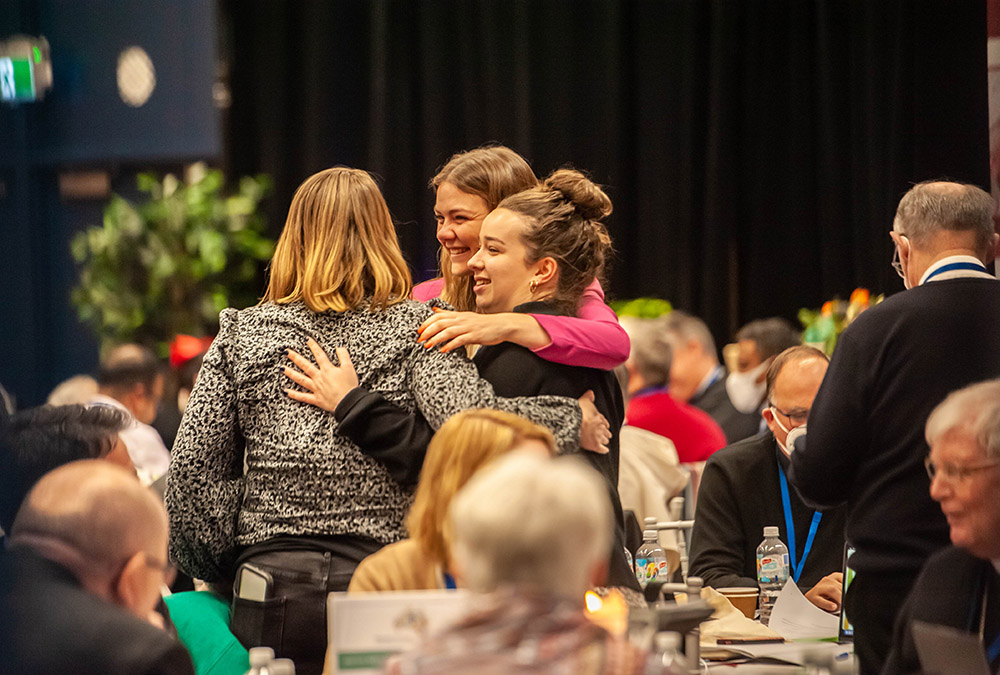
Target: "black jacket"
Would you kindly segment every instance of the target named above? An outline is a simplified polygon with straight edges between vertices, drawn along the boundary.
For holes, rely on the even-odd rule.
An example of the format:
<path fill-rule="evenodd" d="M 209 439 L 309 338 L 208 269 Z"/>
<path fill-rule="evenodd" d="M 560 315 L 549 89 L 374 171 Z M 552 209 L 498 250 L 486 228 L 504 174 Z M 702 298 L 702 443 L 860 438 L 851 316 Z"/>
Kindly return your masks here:
<path fill-rule="evenodd" d="M 982 621 L 984 642 L 987 646 L 1000 635 L 1000 578 L 990 561 L 974 557 L 965 550 L 951 546 L 940 551 L 928 560 L 900 612 L 895 625 L 893 644 L 882 671 L 883 675 L 898 675 L 922 672 L 912 632 L 914 620 L 955 628 L 968 633 L 978 634 Z M 988 598 L 984 620 L 981 612 L 984 595 Z M 998 667 L 995 661 L 990 667 Z"/>
<path fill-rule="evenodd" d="M 57 564 L 28 552 L 17 551 L 0 555 L 0 675 L 50 675 L 56 673 L 72 673 L 76 675 L 193 675 L 194 671 L 190 657 L 183 645 L 160 629 L 83 589 L 70 572 Z"/>
<path fill-rule="evenodd" d="M 475 354 L 474 361 L 481 376 L 492 384 L 497 395 L 506 397 L 551 395 L 578 398 L 591 389 L 595 396 L 595 406 L 609 422 L 612 434 L 608 454 L 601 455 L 588 451 L 581 452 L 581 456 L 603 476 L 614 513 L 616 527 L 608 574 L 609 584 L 638 589 L 633 572 L 628 568 L 624 555 L 624 522 L 620 499 L 617 491 L 619 463 L 619 431 L 624 419 L 624 404 L 618 383 L 613 372 L 549 362 L 522 346 L 506 342 L 496 345 L 484 346 Z M 556 314 L 555 310 L 547 303 L 535 302 L 520 305 L 513 310 L 517 312 L 540 314 Z"/>
<path fill-rule="evenodd" d="M 778 447 L 773 434 L 769 431 L 716 451 L 707 462 L 700 485 L 690 552 L 690 574 L 704 578 L 705 584 L 716 588 L 727 587 L 756 586 L 756 549 L 763 539 L 763 527 L 778 526 L 781 540 L 790 548 L 780 489 L 778 463 L 787 471 L 788 459 Z M 844 538 L 845 509 L 839 508 L 823 514 L 798 584 L 804 592 L 826 575 L 841 570 Z M 795 490 L 789 487 L 789 502 L 795 527 L 796 559 L 801 558 L 814 512 L 802 502 Z"/>
<path fill-rule="evenodd" d="M 812 407 L 805 444 L 793 454 L 790 478 L 806 501 L 825 508 L 848 503 L 847 538 L 856 549 L 851 566 L 861 575 L 878 573 L 915 576 L 929 555 L 949 544 L 948 527 L 938 505 L 929 497 L 929 480 L 922 464 L 929 450 L 924 438 L 924 425 L 931 411 L 951 392 L 979 381 L 1000 377 L 1000 281 L 980 278 L 964 278 L 931 282 L 897 294 L 861 314 L 840 336 L 828 371 Z"/>

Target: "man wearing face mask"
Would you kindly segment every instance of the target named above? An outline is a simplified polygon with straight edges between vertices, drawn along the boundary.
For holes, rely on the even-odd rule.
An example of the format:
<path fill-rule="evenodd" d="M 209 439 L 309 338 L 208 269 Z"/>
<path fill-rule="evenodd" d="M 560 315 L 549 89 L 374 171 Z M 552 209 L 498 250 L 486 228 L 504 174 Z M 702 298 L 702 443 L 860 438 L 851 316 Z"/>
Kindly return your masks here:
<path fill-rule="evenodd" d="M 863 675 L 879 672 L 890 647 L 893 622 L 925 559 L 949 542 L 947 521 L 929 495 L 929 481 L 923 462 L 929 451 L 922 431 L 932 408 L 950 392 L 985 379 L 1000 377 L 1000 283 L 984 267 L 994 259 L 999 239 L 992 223 L 993 202 L 989 194 L 973 185 L 936 181 L 917 184 L 900 200 L 891 234 L 899 260 L 893 261 L 908 288 L 862 314 L 840 335 L 829 371 L 813 405 L 808 438 L 798 441 L 789 478 L 806 502 L 822 508 L 848 503 L 847 538 L 856 550 L 850 561 L 856 574 L 845 599 L 845 610 L 855 630 L 855 649 Z"/>
<path fill-rule="evenodd" d="M 717 588 L 747 586 L 756 586 L 756 551 L 765 526 L 778 526 L 781 540 L 788 546 L 791 575 L 810 601 L 826 611 L 836 611 L 840 605 L 842 577 L 840 573 L 844 538 L 845 510 L 841 508 L 821 514 L 806 506 L 787 482 L 790 448 L 787 437 L 802 433 L 808 419 L 813 400 L 827 370 L 828 360 L 825 354 L 811 347 L 794 346 L 774 357 L 765 375 L 765 407 L 762 415 L 769 432 L 739 442 L 717 452 L 709 458 L 701 482 L 691 546 L 690 574 L 702 577 L 707 585 Z"/>
<path fill-rule="evenodd" d="M 800 343 L 800 336 L 787 321 L 778 317 L 751 321 L 737 332 L 736 343 L 738 348 L 736 369 L 727 376 L 726 389 L 733 406 L 741 413 L 759 416 L 764 409 L 765 393 L 765 374 L 770 364 L 776 356 L 785 350 Z M 761 432 L 766 428 L 762 419 L 758 427 Z"/>

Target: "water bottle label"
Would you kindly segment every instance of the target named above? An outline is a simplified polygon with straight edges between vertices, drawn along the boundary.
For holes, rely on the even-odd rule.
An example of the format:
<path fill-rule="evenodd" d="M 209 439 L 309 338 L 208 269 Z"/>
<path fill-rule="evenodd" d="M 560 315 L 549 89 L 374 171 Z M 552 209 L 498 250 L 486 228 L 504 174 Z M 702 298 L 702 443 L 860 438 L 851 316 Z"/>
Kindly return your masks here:
<path fill-rule="evenodd" d="M 666 577 L 667 573 L 667 564 L 665 560 L 658 561 L 654 558 L 635 558 L 635 572 L 637 581 L 644 587 L 651 581 L 655 580 L 659 577 Z"/>
<path fill-rule="evenodd" d="M 757 575 L 760 583 L 783 583 L 788 577 L 788 557 L 786 553 L 779 556 L 771 555 L 759 556 L 757 559 Z"/>

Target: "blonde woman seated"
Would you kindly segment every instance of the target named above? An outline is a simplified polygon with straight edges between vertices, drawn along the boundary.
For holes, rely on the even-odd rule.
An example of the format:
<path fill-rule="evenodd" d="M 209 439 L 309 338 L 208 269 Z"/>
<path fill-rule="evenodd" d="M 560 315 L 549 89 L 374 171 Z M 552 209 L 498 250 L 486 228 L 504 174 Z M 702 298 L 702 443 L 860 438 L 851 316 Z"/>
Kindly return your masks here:
<path fill-rule="evenodd" d="M 457 413 L 441 426 L 430 442 L 413 503 L 407 519 L 410 538 L 389 545 L 363 560 L 357 568 L 348 588 L 348 592 L 390 591 L 455 588 L 454 580 L 450 572 L 450 557 L 442 530 L 449 505 L 456 494 L 479 469 L 497 457 L 515 450 L 530 450 L 549 455 L 555 454 L 556 448 L 553 436 L 548 430 L 514 414 L 495 410 L 475 409 Z"/>

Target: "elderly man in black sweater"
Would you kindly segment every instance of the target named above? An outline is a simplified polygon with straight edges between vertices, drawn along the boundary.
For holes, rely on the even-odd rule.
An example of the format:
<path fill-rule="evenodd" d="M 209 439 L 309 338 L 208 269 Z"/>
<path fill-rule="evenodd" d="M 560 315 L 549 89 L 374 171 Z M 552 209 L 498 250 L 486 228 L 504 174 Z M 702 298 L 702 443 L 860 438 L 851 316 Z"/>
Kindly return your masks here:
<path fill-rule="evenodd" d="M 756 586 L 756 548 L 762 539 L 764 526 L 778 526 L 781 540 L 789 547 L 792 578 L 804 591 L 807 598 L 823 610 L 836 611 L 840 605 L 845 514 L 843 508 L 821 514 L 806 506 L 795 492 L 788 487 L 786 476 L 789 464 L 786 439 L 791 428 L 804 426 L 828 365 L 827 355 L 811 347 L 797 346 L 786 350 L 777 356 L 766 373 L 766 406 L 762 414 L 769 428 L 768 432 L 734 444 L 715 453 L 708 460 L 701 483 L 692 538 L 690 573 L 702 577 L 707 585 L 715 587 Z"/>
<path fill-rule="evenodd" d="M 1000 283 L 984 267 L 994 259 L 999 238 L 993 231 L 991 195 L 974 186 L 948 182 L 928 182 L 915 185 L 899 202 L 892 233 L 906 290 L 863 313 L 840 335 L 830 368 L 814 404 L 807 438 L 796 445 L 789 478 L 806 502 L 824 508 L 848 503 L 847 539 L 857 549 L 851 561 L 856 574 L 845 599 L 845 610 L 855 629 L 855 649 L 863 675 L 878 674 L 890 647 L 892 622 L 926 558 L 949 542 L 945 517 L 928 495 L 929 482 L 923 463 L 928 451 L 922 429 L 932 408 L 949 392 L 1000 374 Z"/>

